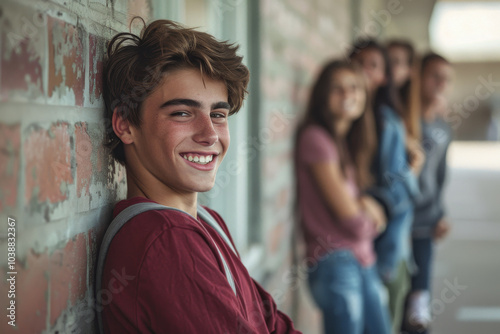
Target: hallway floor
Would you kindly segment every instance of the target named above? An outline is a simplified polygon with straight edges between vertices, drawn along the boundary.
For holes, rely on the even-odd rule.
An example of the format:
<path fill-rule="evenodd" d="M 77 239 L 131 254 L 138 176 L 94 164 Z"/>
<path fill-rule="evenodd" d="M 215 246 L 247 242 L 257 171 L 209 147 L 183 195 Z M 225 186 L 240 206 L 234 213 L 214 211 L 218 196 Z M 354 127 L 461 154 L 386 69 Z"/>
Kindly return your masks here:
<path fill-rule="evenodd" d="M 432 307 L 434 312 L 434 322 L 431 334 L 500 334 L 500 150 L 500 144 L 454 143 L 450 150 L 450 171 L 446 193 L 446 203 L 450 220 L 453 228 L 449 236 L 437 246 L 434 270 Z"/>

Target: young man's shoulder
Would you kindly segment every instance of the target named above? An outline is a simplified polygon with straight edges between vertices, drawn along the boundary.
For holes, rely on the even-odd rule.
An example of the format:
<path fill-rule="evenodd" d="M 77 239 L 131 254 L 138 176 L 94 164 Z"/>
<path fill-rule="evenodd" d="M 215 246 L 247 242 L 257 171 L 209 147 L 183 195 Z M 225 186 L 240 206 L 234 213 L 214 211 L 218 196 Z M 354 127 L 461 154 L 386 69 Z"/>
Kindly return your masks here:
<path fill-rule="evenodd" d="M 179 227 L 189 229 L 196 229 L 196 226 L 187 214 L 179 210 L 171 209 L 173 210 L 149 210 L 139 214 L 130 219 L 121 229 L 134 227 L 143 230 L 160 230 Z M 157 203 L 153 201 L 142 197 L 135 197 L 123 200 L 117 203 L 113 211 L 113 219 L 124 210 L 133 205 L 143 203 Z"/>
<path fill-rule="evenodd" d="M 129 244 L 137 239 L 145 247 L 166 232 L 175 234 L 192 232 L 204 235 L 204 228 L 195 218 L 180 210 L 172 209 L 164 210 L 150 210 L 139 214 L 130 219 L 120 230 L 115 236 L 114 240 L 123 243 Z M 142 197 L 135 197 L 123 200 L 117 203 L 113 211 L 113 218 L 130 206 L 141 203 L 157 203 L 153 201 Z M 214 210 L 204 207 L 223 229 L 225 233 L 229 233 L 227 226 L 219 214 Z"/>
<path fill-rule="evenodd" d="M 210 254 L 210 258 L 216 260 L 216 249 L 207 233 L 207 228 L 184 211 L 164 209 L 166 210 L 152 210 L 140 213 L 126 222 L 116 234 L 111 242 L 106 262 L 108 268 L 125 266 L 131 272 L 137 275 L 145 260 L 176 261 L 171 257 L 165 258 L 165 254 L 177 254 L 174 256 L 183 256 L 187 253 L 194 252 L 201 254 Z M 131 198 L 117 203 L 114 212 L 113 217 L 132 205 L 139 203 L 156 203 L 145 198 Z M 227 228 L 218 214 L 207 208 L 210 213 L 219 223 L 227 234 Z"/>

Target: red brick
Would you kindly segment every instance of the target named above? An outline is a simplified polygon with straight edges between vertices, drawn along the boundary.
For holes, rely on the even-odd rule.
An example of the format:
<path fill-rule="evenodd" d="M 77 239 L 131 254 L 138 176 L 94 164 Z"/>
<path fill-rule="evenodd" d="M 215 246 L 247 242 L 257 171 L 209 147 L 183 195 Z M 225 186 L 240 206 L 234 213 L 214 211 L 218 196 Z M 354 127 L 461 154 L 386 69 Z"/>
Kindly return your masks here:
<path fill-rule="evenodd" d="M 42 86 L 42 69 L 40 57 L 34 54 L 30 49 L 29 39 L 25 39 L 19 42 L 19 47 L 14 50 L 7 51 L 8 56 L 1 57 L 1 66 L 2 70 L 1 83 L 1 97 L 3 101 L 8 99 L 9 92 L 18 90 L 27 91 L 29 90 L 29 85 L 34 85 L 41 96 L 43 91 Z M 8 49 L 5 33 L 3 33 L 2 40 L 2 49 Z"/>
<path fill-rule="evenodd" d="M 40 39 L 44 40 L 40 24 L 43 20 L 43 14 L 35 12 L 32 9 L 11 4 L 4 9 L 4 11 L 9 11 L 9 15 L 4 14 L 2 18 L 0 39 L 1 43 L 0 50 L 2 50 L 0 57 L 1 74 L 0 85 L 0 98 L 6 101 L 13 92 L 30 92 L 29 98 L 31 98 L 43 95 L 43 79 L 42 70 L 44 62 L 42 56 L 45 50 L 40 45 Z"/>
<path fill-rule="evenodd" d="M 49 59 L 49 69 L 48 94 L 50 98 L 54 95 L 56 90 L 59 92 L 58 97 L 63 99 L 65 92 L 65 87 L 73 90 L 75 97 L 75 105 L 83 106 L 84 87 L 85 79 L 85 67 L 83 59 L 83 46 L 81 33 L 77 27 L 55 18 L 48 17 L 48 37 Z"/>
<path fill-rule="evenodd" d="M 57 319 L 67 307 L 75 305 L 76 301 L 82 298 L 85 294 L 87 283 L 87 248 L 86 233 L 81 233 L 68 242 L 64 248 L 56 250 L 51 254 L 49 267 L 50 279 L 50 325 L 54 325 Z"/>
<path fill-rule="evenodd" d="M 92 173 L 93 171 L 91 157 L 92 157 L 93 145 L 90 137 L 87 131 L 87 123 L 80 123 L 75 125 L 76 154 L 77 170 L 77 196 L 81 197 L 83 189 L 85 191 L 85 195 L 89 195 L 89 189 L 92 177 Z"/>
<path fill-rule="evenodd" d="M 0 183 L 2 186 L 0 189 L 0 212 L 2 212 L 6 207 L 15 208 L 17 203 L 17 192 L 19 176 L 20 160 L 20 124 L 10 125 L 0 123 Z"/>
<path fill-rule="evenodd" d="M 285 225 L 283 222 L 279 222 L 281 223 L 276 224 L 271 230 L 269 234 L 268 245 L 269 255 L 272 256 L 276 256 L 277 251 L 280 249 L 280 244 L 282 244 L 284 240 L 286 230 L 285 229 Z"/>
<path fill-rule="evenodd" d="M 7 325 L 7 321 L 0 321 L 0 333 L 21 333 L 32 334 L 41 332 L 46 328 L 48 285 L 47 275 L 48 265 L 48 257 L 46 252 L 42 254 L 37 254 L 32 251 L 28 253 L 26 261 L 23 264 L 18 261 L 16 267 L 17 272 L 16 279 L 16 321 L 17 327 L 15 331 L 12 331 L 12 327 Z M 2 279 L 0 285 L 1 301 L 6 300 L 5 296 L 8 290 L 6 280 Z M 6 268 L 1 268 L 0 273 L 1 277 L 5 277 L 6 273 Z M 5 310 L 3 302 L 0 307 Z"/>
<path fill-rule="evenodd" d="M 89 85 L 90 93 L 89 91 L 90 102 L 93 103 L 98 100 L 99 100 L 102 94 L 102 79 L 103 61 L 103 57 L 105 53 L 105 41 L 103 38 L 90 34 L 89 37 Z"/>
<path fill-rule="evenodd" d="M 48 201 L 54 203 L 67 199 L 67 193 L 61 191 L 61 186 L 63 182 L 70 184 L 74 182 L 71 172 L 71 159 L 70 140 L 67 123 L 56 123 L 51 126 L 49 130 L 38 129 L 30 133 L 24 144 L 24 152 L 26 164 L 25 173 L 26 182 L 25 197 L 26 203 L 29 203 L 33 195 L 38 191 L 37 202 L 43 202 Z"/>

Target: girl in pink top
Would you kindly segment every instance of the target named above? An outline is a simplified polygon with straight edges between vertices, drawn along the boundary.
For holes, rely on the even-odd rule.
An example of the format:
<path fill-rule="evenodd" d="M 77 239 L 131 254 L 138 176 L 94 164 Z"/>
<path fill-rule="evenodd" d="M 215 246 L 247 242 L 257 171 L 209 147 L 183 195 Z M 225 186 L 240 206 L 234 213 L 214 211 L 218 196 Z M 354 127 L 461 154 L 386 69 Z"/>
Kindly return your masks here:
<path fill-rule="evenodd" d="M 383 334 L 390 333 L 390 321 L 381 283 L 374 268 L 375 258 L 372 241 L 385 226 L 385 213 L 374 199 L 361 193 L 371 182 L 370 167 L 373 154 L 376 148 L 376 141 L 373 117 L 369 107 L 366 84 L 358 69 L 349 64 L 334 60 L 325 66 L 313 88 L 304 120 L 298 128 L 296 147 L 297 196 L 300 213 L 301 225 L 307 248 L 307 261 L 310 265 L 308 279 L 313 297 L 323 312 L 325 333 L 342 333 L 359 334 L 364 333 Z"/>

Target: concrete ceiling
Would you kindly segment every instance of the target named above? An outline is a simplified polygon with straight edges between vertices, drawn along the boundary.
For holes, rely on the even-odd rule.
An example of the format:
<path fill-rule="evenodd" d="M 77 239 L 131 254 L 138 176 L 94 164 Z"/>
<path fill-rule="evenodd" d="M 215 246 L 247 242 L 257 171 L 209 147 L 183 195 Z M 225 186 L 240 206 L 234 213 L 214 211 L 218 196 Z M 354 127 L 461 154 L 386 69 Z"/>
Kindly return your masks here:
<path fill-rule="evenodd" d="M 400 0 L 402 8 L 400 13 L 392 15 L 391 23 L 387 26 L 384 34 L 386 38 L 406 38 L 411 40 L 417 49 L 422 51 L 429 49 L 429 23 L 436 0 Z M 391 8 L 388 6 L 396 0 L 385 0 L 386 8 Z"/>
<path fill-rule="evenodd" d="M 471 0 L 390 0 L 381 0 L 382 7 L 384 4 L 386 8 L 390 8 L 389 4 L 399 1 L 403 9 L 400 13 L 392 16 L 392 21 L 386 28 L 384 35 L 387 38 L 407 38 L 412 41 L 418 50 L 425 51 L 430 48 L 429 37 L 429 24 L 435 4 L 438 2 L 500 2 L 499 0 L 481 0 L 479 1 Z"/>

